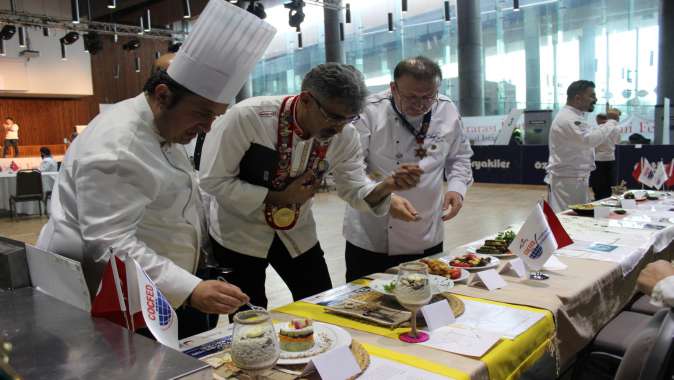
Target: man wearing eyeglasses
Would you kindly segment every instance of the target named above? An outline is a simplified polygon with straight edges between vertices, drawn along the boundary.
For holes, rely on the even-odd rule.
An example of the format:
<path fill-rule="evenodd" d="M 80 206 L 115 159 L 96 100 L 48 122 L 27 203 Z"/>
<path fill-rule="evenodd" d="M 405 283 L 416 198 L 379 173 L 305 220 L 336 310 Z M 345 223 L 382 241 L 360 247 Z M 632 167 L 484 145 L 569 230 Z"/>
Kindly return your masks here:
<path fill-rule="evenodd" d="M 362 111 L 367 91 L 361 73 L 349 65 L 326 63 L 314 68 L 304 77 L 300 95 L 251 98 L 236 105 L 214 124 L 211 134 L 204 144 L 200 172 L 200 186 L 215 199 L 210 208 L 211 225 L 210 230 L 216 260 L 234 270 L 226 278 L 248 294 L 253 304 L 266 306 L 265 271 L 270 263 L 289 287 L 294 299 L 298 300 L 331 288 L 332 284 L 322 250 L 317 240 L 316 227 L 311 209 L 313 196 L 324 175 L 331 172 L 334 176 L 339 196 L 352 207 L 363 212 L 381 216 L 389 213 L 390 193 L 413 188 L 419 181 L 423 171 L 416 165 L 399 165 L 375 183 L 366 176 L 357 132 L 351 124 Z"/>
<path fill-rule="evenodd" d="M 375 179 L 381 178 L 402 164 L 417 164 L 425 173 L 417 187 L 395 192 L 391 199 L 391 214 L 382 216 L 364 213 L 352 207 L 347 207 L 344 220 L 344 235 L 347 241 L 345 254 L 348 282 L 372 273 L 381 272 L 400 263 L 443 252 L 444 222 L 456 216 L 461 208 L 467 188 L 472 184 L 472 171 L 470 161 L 473 152 L 463 131 L 460 113 L 448 97 L 438 94 L 442 74 L 438 65 L 424 56 L 402 60 L 394 69 L 394 80 L 390 85 L 390 89 L 369 97 L 359 121 L 354 124 L 360 134 L 361 143 L 368 174 Z M 443 189 L 443 172 L 447 180 L 447 189 Z"/>

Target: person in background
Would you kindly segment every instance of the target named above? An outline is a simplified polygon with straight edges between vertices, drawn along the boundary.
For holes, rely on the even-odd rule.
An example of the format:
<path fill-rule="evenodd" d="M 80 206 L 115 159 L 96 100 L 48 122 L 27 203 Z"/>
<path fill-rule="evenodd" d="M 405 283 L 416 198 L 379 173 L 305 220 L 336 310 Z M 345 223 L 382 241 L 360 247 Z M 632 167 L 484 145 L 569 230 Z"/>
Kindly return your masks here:
<path fill-rule="evenodd" d="M 376 183 L 366 177 L 357 131 L 351 124 L 361 112 L 367 91 L 362 74 L 352 66 L 335 63 L 326 63 L 315 67 L 303 78 L 301 94 L 293 96 L 253 97 L 238 103 L 214 123 L 213 132 L 205 141 L 200 170 L 200 184 L 203 190 L 211 195 L 210 228 L 215 258 L 234 271 L 226 278 L 249 295 L 253 304 L 267 306 L 265 288 L 266 268 L 271 264 L 288 286 L 295 301 L 331 289 L 332 285 L 322 249 L 318 241 L 312 206 L 312 198 L 324 175 L 329 171 L 334 175 L 338 195 L 355 208 L 381 216 L 389 213 L 390 193 L 417 186 L 422 172 L 417 165 L 402 165 Z"/>
<path fill-rule="evenodd" d="M 395 67 L 390 89 L 369 97 L 359 120 L 354 123 L 359 133 L 367 172 L 372 178 L 380 179 L 403 163 L 417 163 L 425 172 L 419 185 L 409 190 L 398 192 L 391 197 L 391 213 L 380 217 L 348 206 L 344 217 L 343 232 L 347 241 L 345 253 L 347 283 L 363 276 L 383 271 L 398 264 L 443 252 L 444 223 L 457 215 L 462 206 L 467 189 L 473 183 L 470 159 L 473 153 L 462 127 L 461 117 L 456 107 L 448 97 L 438 94 L 442 73 L 438 65 L 424 56 L 403 60 Z M 447 191 L 444 190 L 443 173 L 447 179 Z"/>
<path fill-rule="evenodd" d="M 590 172 L 595 169 L 594 148 L 607 140 L 610 135 L 618 129 L 618 125 L 608 125 L 603 128 L 592 128 L 585 118 L 585 112 L 592 112 L 597 101 L 594 82 L 584 80 L 572 82 L 567 89 L 567 98 L 566 105 L 558 113 L 551 125 L 549 136 L 549 156 L 545 180 L 548 185 L 548 200 L 554 211 L 559 212 L 567 209 L 570 204 L 583 204 L 589 201 L 588 192 Z"/>
<path fill-rule="evenodd" d="M 620 128 L 611 128 L 611 132 L 604 141 L 595 148 L 595 163 L 596 169 L 591 172 L 590 179 L 590 183 L 594 193 L 595 200 L 605 199 L 611 197 L 611 186 L 617 185 L 617 166 L 615 158 L 615 145 L 620 142 Z M 618 126 L 618 124 L 621 112 L 618 109 L 610 108 L 606 114 L 601 113 L 596 115 L 596 121 L 599 128 L 606 128 L 610 126 Z"/>
<path fill-rule="evenodd" d="M 40 147 L 40 153 L 42 160 L 40 164 L 39 170 L 42 172 L 58 172 L 58 165 L 56 161 L 52 157 L 50 149 L 47 147 Z"/>
<path fill-rule="evenodd" d="M 208 236 L 195 173 L 182 146 L 201 132 L 208 132 L 214 119 L 224 112 L 273 38 L 276 29 L 255 16 L 225 1 L 210 0 L 200 15 L 193 30 L 168 69 L 153 72 L 138 96 L 115 104 L 107 111 L 98 115 L 68 149 L 52 194 L 51 216 L 38 238 L 38 247 L 82 262 L 86 280 L 92 296 L 96 294 L 103 272 L 112 252 L 134 258 L 177 311 L 179 339 L 213 328 L 217 320 L 207 314 L 226 314 L 234 311 L 249 300 L 238 287 L 207 277 L 206 255 L 202 251 Z"/>
<path fill-rule="evenodd" d="M 18 133 L 19 129 L 19 126 L 12 117 L 6 117 L 3 124 L 5 135 L 3 150 L 3 158 L 7 157 L 7 153 L 10 146 L 12 146 L 14 150 L 14 157 L 18 157 L 19 155 L 18 141 L 19 137 Z"/>

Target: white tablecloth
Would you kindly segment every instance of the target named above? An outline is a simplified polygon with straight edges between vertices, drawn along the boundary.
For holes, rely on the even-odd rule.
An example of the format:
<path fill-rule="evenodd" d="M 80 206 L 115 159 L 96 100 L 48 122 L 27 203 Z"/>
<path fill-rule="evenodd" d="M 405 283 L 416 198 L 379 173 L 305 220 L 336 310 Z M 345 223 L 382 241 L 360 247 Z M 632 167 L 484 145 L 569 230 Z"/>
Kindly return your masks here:
<path fill-rule="evenodd" d="M 10 195 L 16 195 L 16 173 L 0 173 L 0 210 L 10 210 L 9 201 Z M 22 214 L 31 215 L 39 213 L 38 201 L 32 201 L 30 202 L 25 202 L 17 203 L 17 214 Z M 42 174 L 43 192 L 51 191 L 58 174 L 58 172 L 43 172 Z M 44 206 L 43 204 L 43 213 L 45 213 Z"/>
<path fill-rule="evenodd" d="M 39 169 L 42 159 L 38 156 L 34 156 L 32 157 L 4 158 L 0 158 L 0 170 L 4 173 L 11 164 L 13 160 L 19 167 L 19 169 Z M 63 155 L 54 155 L 53 159 L 58 162 L 63 160 Z"/>

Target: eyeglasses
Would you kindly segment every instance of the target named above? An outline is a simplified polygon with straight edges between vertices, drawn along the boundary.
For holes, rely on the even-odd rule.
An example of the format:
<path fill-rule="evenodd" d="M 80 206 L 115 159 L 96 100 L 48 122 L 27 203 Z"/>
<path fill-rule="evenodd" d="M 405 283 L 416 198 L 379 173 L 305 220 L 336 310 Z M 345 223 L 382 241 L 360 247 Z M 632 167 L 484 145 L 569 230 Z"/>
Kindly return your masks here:
<path fill-rule="evenodd" d="M 438 91 L 436 90 L 434 94 L 429 96 L 423 96 L 405 95 L 400 92 L 397 82 L 395 88 L 398 95 L 403 102 L 410 104 L 418 104 L 428 106 L 437 101 L 438 97 Z"/>
<path fill-rule="evenodd" d="M 347 117 L 340 115 L 335 114 L 325 110 L 325 109 L 314 95 L 308 92 L 309 96 L 315 101 L 317 105 L 319 110 L 327 122 L 334 125 L 342 125 L 350 123 L 359 120 L 360 116 L 356 115 Z"/>

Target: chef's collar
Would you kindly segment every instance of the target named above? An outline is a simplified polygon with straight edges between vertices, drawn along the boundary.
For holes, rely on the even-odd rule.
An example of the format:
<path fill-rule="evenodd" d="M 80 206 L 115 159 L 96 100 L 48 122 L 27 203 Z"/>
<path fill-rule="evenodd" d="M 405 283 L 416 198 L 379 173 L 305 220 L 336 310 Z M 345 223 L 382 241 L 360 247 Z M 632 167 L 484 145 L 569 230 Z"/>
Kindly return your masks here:
<path fill-rule="evenodd" d="M 572 106 L 567 104 L 566 107 L 570 109 L 573 112 L 580 116 L 584 116 L 585 112 L 586 111 L 582 111 Z"/>
<path fill-rule="evenodd" d="M 154 120 L 154 115 L 147 99 L 147 95 L 143 92 L 134 99 L 135 108 L 140 118 L 145 124 L 149 126 L 154 134 L 161 145 L 163 145 L 168 142 L 161 136 Z"/>

